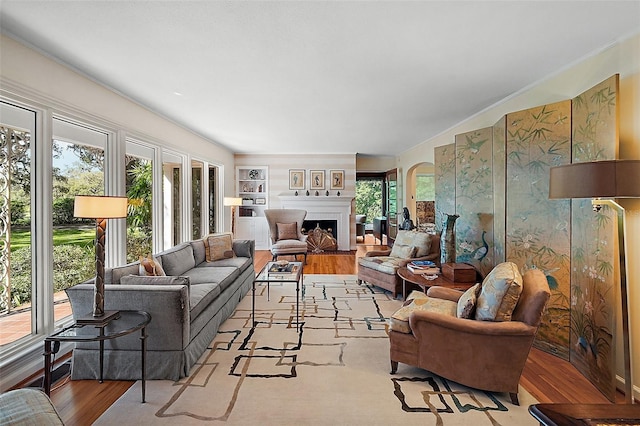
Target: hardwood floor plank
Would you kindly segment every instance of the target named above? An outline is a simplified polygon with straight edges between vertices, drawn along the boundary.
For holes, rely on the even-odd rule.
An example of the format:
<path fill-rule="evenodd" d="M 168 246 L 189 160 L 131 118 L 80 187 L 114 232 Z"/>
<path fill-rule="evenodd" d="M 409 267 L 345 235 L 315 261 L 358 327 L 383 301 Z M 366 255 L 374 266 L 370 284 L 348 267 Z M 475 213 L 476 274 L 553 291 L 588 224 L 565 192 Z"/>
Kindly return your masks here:
<path fill-rule="evenodd" d="M 524 369 L 521 381 L 522 386 L 541 402 L 558 403 L 608 403 L 607 399 L 568 362 L 534 348 L 531 352 Z M 54 389 L 51 398 L 66 424 L 70 426 L 91 424 L 119 398 L 135 382 L 129 381 L 105 381 L 102 385 L 95 380 L 82 380 L 80 381 L 69 381 Z M 304 270 L 306 274 L 357 274 L 357 258 L 364 255 L 369 250 L 386 248 L 386 246 L 367 244 L 358 244 L 356 252 L 341 254 L 313 254 L 307 256 L 307 263 Z M 258 272 L 271 258 L 270 251 L 256 251 L 255 268 Z M 624 397 L 618 396 L 617 400 L 623 403 Z"/>

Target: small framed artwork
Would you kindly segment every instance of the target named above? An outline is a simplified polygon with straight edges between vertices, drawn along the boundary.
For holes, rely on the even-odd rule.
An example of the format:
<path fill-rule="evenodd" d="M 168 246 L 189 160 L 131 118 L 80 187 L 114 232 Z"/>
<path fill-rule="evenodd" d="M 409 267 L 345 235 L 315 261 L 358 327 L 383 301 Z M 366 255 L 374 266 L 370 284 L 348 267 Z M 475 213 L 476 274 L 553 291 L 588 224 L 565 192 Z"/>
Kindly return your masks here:
<path fill-rule="evenodd" d="M 305 189 L 305 170 L 301 169 L 289 169 L 289 190 L 301 190 Z"/>
<path fill-rule="evenodd" d="M 311 170 L 310 173 L 310 188 L 313 189 L 324 189 L 325 187 L 325 171 L 323 170 Z"/>
<path fill-rule="evenodd" d="M 265 205 L 266 203 L 266 199 L 264 198 L 256 198 L 255 200 L 255 204 L 258 205 Z"/>
<path fill-rule="evenodd" d="M 330 173 L 330 189 L 333 190 L 337 190 L 344 189 L 344 170 L 331 170 Z"/>

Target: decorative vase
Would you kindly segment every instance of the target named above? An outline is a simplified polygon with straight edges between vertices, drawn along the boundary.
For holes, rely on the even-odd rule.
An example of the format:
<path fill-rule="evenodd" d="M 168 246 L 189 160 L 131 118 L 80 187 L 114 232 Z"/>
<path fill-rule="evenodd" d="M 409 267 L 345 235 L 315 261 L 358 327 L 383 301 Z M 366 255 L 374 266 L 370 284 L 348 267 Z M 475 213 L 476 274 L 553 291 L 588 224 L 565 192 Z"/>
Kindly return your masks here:
<path fill-rule="evenodd" d="M 459 215 L 455 214 L 451 215 L 446 213 L 447 217 L 443 225 L 443 229 L 441 235 L 441 264 L 448 263 L 452 263 L 456 262 L 455 230 L 455 222 Z"/>

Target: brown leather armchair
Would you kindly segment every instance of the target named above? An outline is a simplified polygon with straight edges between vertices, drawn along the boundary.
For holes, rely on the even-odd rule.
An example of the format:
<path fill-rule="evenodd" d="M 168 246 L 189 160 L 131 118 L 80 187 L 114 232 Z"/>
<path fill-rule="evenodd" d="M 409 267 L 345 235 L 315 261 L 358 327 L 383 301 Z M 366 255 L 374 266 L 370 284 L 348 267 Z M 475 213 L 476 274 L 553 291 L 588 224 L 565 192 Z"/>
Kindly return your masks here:
<path fill-rule="evenodd" d="M 495 392 L 509 392 L 513 404 L 519 405 L 517 393 L 520 377 L 533 342 L 546 304 L 550 295 L 546 277 L 540 270 L 532 269 L 524 274 L 522 291 L 510 321 L 498 322 L 463 319 L 428 311 L 414 311 L 409 316 L 410 334 L 389 330 L 391 373 L 396 373 L 399 362 L 425 369 L 448 379 L 470 387 Z M 457 302 L 463 292 L 435 286 L 428 290 L 428 297 L 451 300 Z"/>

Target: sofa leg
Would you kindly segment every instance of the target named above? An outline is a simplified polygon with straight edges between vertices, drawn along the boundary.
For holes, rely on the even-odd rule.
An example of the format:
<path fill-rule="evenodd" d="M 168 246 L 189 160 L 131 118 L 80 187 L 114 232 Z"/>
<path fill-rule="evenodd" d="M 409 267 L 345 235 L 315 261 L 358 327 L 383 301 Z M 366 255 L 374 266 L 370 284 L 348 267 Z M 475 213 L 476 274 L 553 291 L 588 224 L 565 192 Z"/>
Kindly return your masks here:
<path fill-rule="evenodd" d="M 510 396 L 512 404 L 519 406 L 520 405 L 519 403 L 518 396 L 517 392 L 515 393 L 510 393 Z"/>
<path fill-rule="evenodd" d="M 396 361 L 391 360 L 391 370 L 390 374 L 395 374 L 397 371 L 398 366 L 398 362 Z"/>

